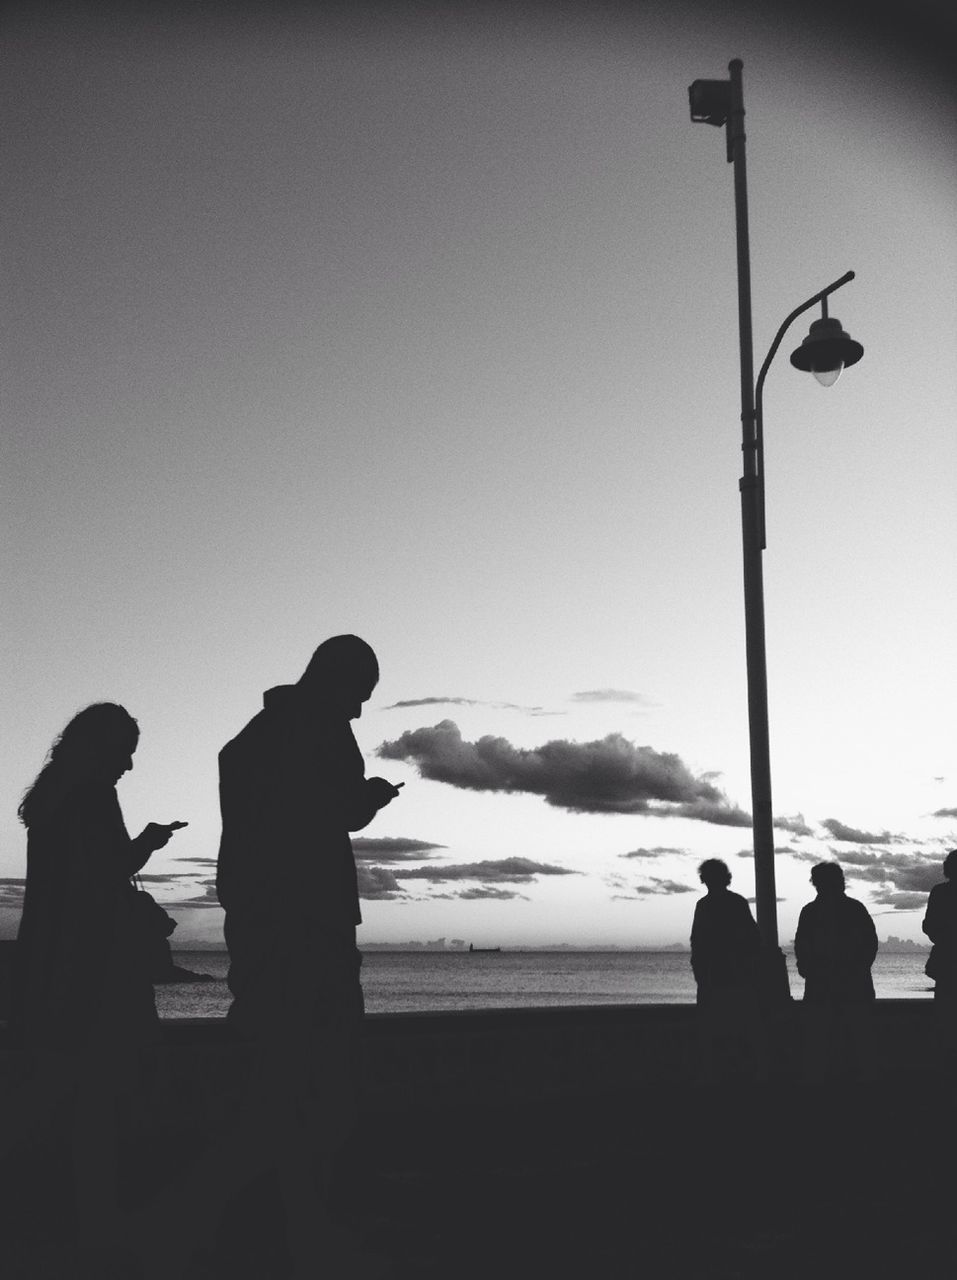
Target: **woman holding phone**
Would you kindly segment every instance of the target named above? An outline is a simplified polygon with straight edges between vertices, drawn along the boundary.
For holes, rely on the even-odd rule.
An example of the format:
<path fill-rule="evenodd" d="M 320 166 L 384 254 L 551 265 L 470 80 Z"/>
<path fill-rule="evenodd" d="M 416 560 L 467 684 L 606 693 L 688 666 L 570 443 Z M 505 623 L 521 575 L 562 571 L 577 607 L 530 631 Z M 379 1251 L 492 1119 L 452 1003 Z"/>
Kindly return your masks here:
<path fill-rule="evenodd" d="M 161 1040 L 147 958 L 130 904 L 130 879 L 184 822 L 149 823 L 135 839 L 128 835 L 116 792 L 117 781 L 131 768 L 139 737 L 138 723 L 121 705 L 97 702 L 73 717 L 53 744 L 44 767 L 26 793 L 17 812 L 27 830 L 27 870 L 23 912 L 18 935 L 12 1024 L 15 1036 L 33 1056 L 36 1103 L 49 1114 L 57 1102 L 73 1099 L 70 1117 L 77 1215 L 81 1242 L 105 1244 L 115 1233 L 117 1222 L 117 1106 L 125 1088 L 135 1085 L 138 1051 Z"/>

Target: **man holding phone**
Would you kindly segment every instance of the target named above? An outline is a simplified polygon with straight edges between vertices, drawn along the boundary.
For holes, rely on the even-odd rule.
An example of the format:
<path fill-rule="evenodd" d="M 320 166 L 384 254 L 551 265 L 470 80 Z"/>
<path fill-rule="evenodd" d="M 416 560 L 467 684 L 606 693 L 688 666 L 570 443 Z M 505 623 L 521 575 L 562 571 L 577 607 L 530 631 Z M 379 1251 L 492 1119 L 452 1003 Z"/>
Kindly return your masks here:
<path fill-rule="evenodd" d="M 264 694 L 264 707 L 220 753 L 221 838 L 216 891 L 226 913 L 225 936 L 230 955 L 229 984 L 234 1000 L 228 1015 L 232 1026 L 256 1038 L 284 1027 L 363 1012 L 354 929 L 361 922 L 355 866 L 349 833 L 364 828 L 400 791 L 382 777 L 366 778 L 363 760 L 350 726 L 377 685 L 379 669 L 373 649 L 356 636 L 340 635 L 319 645 L 298 684 L 271 689 Z"/>
<path fill-rule="evenodd" d="M 353 1127 L 363 1002 L 355 931 L 360 919 L 356 871 L 349 833 L 364 828 L 400 791 L 382 777 L 366 778 L 363 759 L 350 727 L 378 682 L 378 661 L 370 646 L 354 635 L 338 635 L 319 645 L 298 683 L 267 690 L 262 710 L 219 752 L 222 835 L 217 869 L 217 893 L 225 912 L 225 936 L 230 956 L 228 982 L 233 998 L 227 1021 L 253 1045 L 251 1073 L 237 1123 L 203 1154 L 177 1186 L 162 1193 L 136 1223 L 139 1239 L 152 1241 L 151 1255 L 140 1249 L 148 1277 L 166 1275 L 168 1259 L 150 1227 L 176 1220 L 175 1251 L 179 1261 L 199 1247 L 216 1248 L 217 1230 L 225 1205 L 258 1175 L 272 1170 L 278 1177 L 286 1224 L 286 1241 L 297 1275 L 385 1275 L 384 1260 L 367 1256 L 332 1219 L 327 1206 L 334 1158 Z"/>
<path fill-rule="evenodd" d="M 235 1028 L 259 1043 L 246 1120 L 265 1140 L 267 1158 L 280 1174 L 290 1251 L 303 1270 L 319 1263 L 327 1268 L 347 1246 L 324 1210 L 334 1156 L 351 1131 L 355 1108 L 358 1036 L 364 1010 L 355 932 L 360 916 L 356 870 L 349 833 L 364 828 L 400 791 L 382 777 L 366 778 L 363 760 L 351 728 L 379 680 L 375 651 L 356 635 L 337 635 L 319 645 L 298 683 L 267 690 L 262 711 L 220 752 L 221 839 L 216 888 L 225 912 L 225 936 L 230 955 L 229 986 L 234 998 L 227 1017 Z M 314 1185 L 318 1157 L 321 1186 Z"/>

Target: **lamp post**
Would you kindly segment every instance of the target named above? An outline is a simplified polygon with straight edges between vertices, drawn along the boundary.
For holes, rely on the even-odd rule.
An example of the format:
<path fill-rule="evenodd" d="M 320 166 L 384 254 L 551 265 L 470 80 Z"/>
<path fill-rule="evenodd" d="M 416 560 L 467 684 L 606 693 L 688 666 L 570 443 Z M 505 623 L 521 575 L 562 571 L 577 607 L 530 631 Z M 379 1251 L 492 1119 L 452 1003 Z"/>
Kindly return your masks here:
<path fill-rule="evenodd" d="M 692 121 L 726 127 L 727 159 L 733 165 L 737 256 L 738 311 L 743 472 L 740 482 L 742 525 L 747 678 L 755 876 L 756 913 L 766 957 L 765 980 L 771 998 L 789 999 L 787 967 L 778 939 L 774 859 L 762 553 L 766 545 L 765 528 L 763 421 L 763 386 L 768 369 L 786 330 L 796 317 L 820 301 L 823 314 L 791 358 L 794 367 L 811 372 L 825 385 L 832 385 L 843 368 L 858 362 L 864 350 L 827 313 L 827 297 L 855 276 L 851 271 L 794 310 L 780 327 L 754 385 L 742 61 L 736 58 L 729 63 L 729 80 L 695 80 L 688 89 Z"/>

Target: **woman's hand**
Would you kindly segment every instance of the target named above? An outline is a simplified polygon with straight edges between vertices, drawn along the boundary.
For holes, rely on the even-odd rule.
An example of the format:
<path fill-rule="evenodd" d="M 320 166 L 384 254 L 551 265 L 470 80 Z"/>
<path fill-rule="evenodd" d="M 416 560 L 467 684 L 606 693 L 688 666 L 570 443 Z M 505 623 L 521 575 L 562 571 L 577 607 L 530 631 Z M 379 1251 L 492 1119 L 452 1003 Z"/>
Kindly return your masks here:
<path fill-rule="evenodd" d="M 137 839 L 142 849 L 153 852 L 164 847 L 170 840 L 174 831 L 187 825 L 185 821 L 175 821 L 168 824 L 163 824 L 152 822 L 147 824 L 143 831 Z"/>

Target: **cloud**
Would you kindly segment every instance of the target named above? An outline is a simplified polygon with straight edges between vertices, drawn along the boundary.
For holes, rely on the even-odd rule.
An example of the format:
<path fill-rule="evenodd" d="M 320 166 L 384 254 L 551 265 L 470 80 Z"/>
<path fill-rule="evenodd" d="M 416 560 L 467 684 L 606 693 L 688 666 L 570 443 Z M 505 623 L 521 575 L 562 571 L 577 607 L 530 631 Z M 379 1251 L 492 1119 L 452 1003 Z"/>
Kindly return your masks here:
<path fill-rule="evenodd" d="M 473 879 L 489 882 L 520 883 L 533 883 L 538 875 L 567 875 L 580 873 L 553 864 L 541 863 L 522 857 L 508 857 L 500 860 L 486 860 L 474 863 L 453 865 L 439 865 L 417 868 L 401 868 L 394 873 L 397 879 L 426 879 L 437 883 L 463 879 Z"/>
<path fill-rule="evenodd" d="M 212 866 L 214 867 L 218 865 L 218 859 L 212 857 L 190 856 L 183 856 L 172 859 L 178 861 L 204 866 Z"/>
<path fill-rule="evenodd" d="M 142 871 L 137 873 L 137 879 L 145 883 L 161 884 L 181 882 L 185 878 L 183 873 L 147 873 Z"/>
<path fill-rule="evenodd" d="M 401 700 L 383 707 L 384 711 L 426 706 L 447 705 L 474 707 L 484 707 L 500 710 L 512 710 L 531 715 L 543 715 L 566 714 L 562 712 L 550 712 L 539 706 L 525 706 L 508 702 L 486 701 L 457 696 L 427 696 L 422 698 Z"/>
<path fill-rule="evenodd" d="M 941 862 L 938 858 L 930 859 L 919 853 L 890 850 L 881 847 L 876 850 L 858 849 L 830 849 L 832 857 L 840 863 L 848 880 L 856 880 L 875 885 L 890 886 L 887 891 L 919 893 L 924 901 L 931 887 L 942 880 Z M 810 852 L 791 851 L 793 856 L 800 861 L 816 863 L 825 860 Z"/>
<path fill-rule="evenodd" d="M 482 899 L 505 900 L 523 899 L 527 901 L 527 896 L 514 890 L 507 890 L 487 885 L 466 888 L 451 896 L 464 900 L 478 900 Z"/>
<path fill-rule="evenodd" d="M 890 833 L 886 831 L 880 834 L 872 833 L 853 828 L 834 818 L 829 818 L 822 821 L 822 825 L 835 840 L 859 844 L 889 844 L 894 842 L 896 838 Z"/>
<path fill-rule="evenodd" d="M 657 846 L 650 848 L 640 848 L 618 855 L 618 857 L 626 859 L 633 859 L 656 858 L 661 856 L 678 855 L 685 855 L 688 850 L 672 847 Z"/>
<path fill-rule="evenodd" d="M 631 893 L 613 895 L 613 900 L 631 900 L 638 897 L 692 893 L 696 891 L 693 887 L 673 880 L 658 877 L 650 876 L 647 883 L 635 886 Z"/>
<path fill-rule="evenodd" d="M 809 836 L 813 834 L 812 828 L 807 823 L 802 813 L 791 817 L 782 816 L 773 819 L 773 827 L 796 836 Z"/>
<path fill-rule="evenodd" d="M 940 862 L 927 863 L 915 858 L 913 861 L 899 865 L 888 865 L 877 862 L 859 863 L 847 865 L 847 859 L 842 856 L 841 860 L 847 879 L 857 879 L 875 883 L 891 883 L 896 890 L 918 892 L 926 896 L 932 887 L 941 880 Z"/>
<path fill-rule="evenodd" d="M 807 851 L 800 851 L 789 845 L 775 846 L 775 855 L 791 855 L 799 860 L 816 862 L 823 860 L 821 855 Z M 739 858 L 753 860 L 754 852 L 752 848 L 745 848 L 733 855 Z"/>
<path fill-rule="evenodd" d="M 635 745 L 617 733 L 586 744 L 554 739 L 533 750 L 517 748 L 503 738 L 487 735 L 474 742 L 464 741 L 456 723 L 446 720 L 434 726 L 407 731 L 394 741 L 381 743 L 377 755 L 414 764 L 424 778 L 471 790 L 540 795 L 551 805 L 574 812 L 636 814 L 685 817 L 723 825 L 750 826 L 750 818 L 705 777 L 695 777 L 677 755 Z"/>
<path fill-rule="evenodd" d="M 357 867 L 357 879 L 360 898 L 371 900 L 391 900 L 405 895 L 392 870 L 383 867 L 370 866 L 360 863 Z"/>
<path fill-rule="evenodd" d="M 646 695 L 634 691 L 606 688 L 573 693 L 570 697 L 570 701 L 578 703 L 625 703 L 636 704 L 646 707 L 654 707 L 658 705 Z"/>
<path fill-rule="evenodd" d="M 910 891 L 886 890 L 878 893 L 873 897 L 873 901 L 878 904 L 891 906 L 895 911 L 911 911 L 925 908 L 927 900 L 925 893 Z"/>
<path fill-rule="evenodd" d="M 932 816 L 936 818 L 953 818 L 957 819 L 957 808 L 942 808 L 935 811 Z"/>
<path fill-rule="evenodd" d="M 637 888 L 636 892 L 647 894 L 665 894 L 669 895 L 696 892 L 695 887 L 668 879 L 656 877 L 649 877 L 651 884 Z"/>
<path fill-rule="evenodd" d="M 656 816 L 674 816 L 707 822 L 715 825 L 739 827 L 748 827 L 752 825 L 750 815 L 728 801 L 727 797 L 719 792 L 718 799 L 687 802 L 667 810 L 652 809 L 648 811 Z"/>
<path fill-rule="evenodd" d="M 797 850 L 788 844 L 781 846 L 775 846 L 775 855 L 792 855 L 801 860 L 809 860 L 818 861 L 822 860 L 821 856 L 817 854 L 804 852 Z M 735 856 L 739 858 L 754 859 L 754 851 L 750 847 L 739 851 Z"/>
<path fill-rule="evenodd" d="M 353 852 L 357 860 L 369 860 L 391 862 L 411 860 L 416 861 L 429 856 L 433 850 L 443 849 L 447 846 L 404 837 L 356 837 L 351 840 Z"/>
<path fill-rule="evenodd" d="M 391 710 L 436 705 L 451 705 L 472 706 L 481 705 L 476 700 L 462 697 L 442 696 L 429 696 L 421 698 L 401 700 L 385 706 L 382 710 Z"/>

